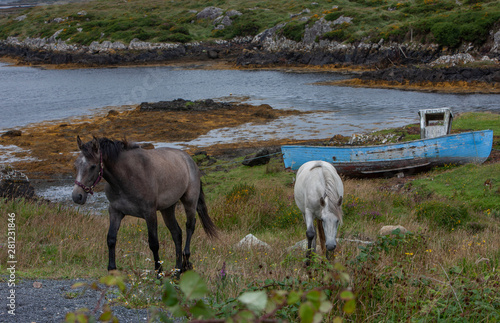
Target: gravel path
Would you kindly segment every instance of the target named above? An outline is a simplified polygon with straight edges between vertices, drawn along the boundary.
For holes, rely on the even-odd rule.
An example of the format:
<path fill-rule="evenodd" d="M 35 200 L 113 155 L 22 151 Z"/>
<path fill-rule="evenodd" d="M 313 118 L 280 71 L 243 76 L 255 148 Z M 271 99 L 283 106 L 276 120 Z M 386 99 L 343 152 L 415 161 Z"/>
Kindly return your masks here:
<path fill-rule="evenodd" d="M 83 288 L 73 289 L 71 287 L 74 283 L 81 282 L 86 282 L 90 283 L 93 281 L 81 280 L 18 280 L 14 288 L 15 292 L 15 315 L 9 314 L 9 303 L 10 289 L 6 280 L 0 283 L 0 297 L 2 304 L 0 304 L 0 322 L 11 323 L 43 323 L 64 322 L 66 314 L 82 308 L 86 308 L 93 310 L 96 306 L 100 297 L 100 292 L 88 289 L 83 294 Z M 119 322 L 147 322 L 150 315 L 147 309 L 130 309 L 120 306 L 112 306 L 113 314 L 119 319 Z"/>

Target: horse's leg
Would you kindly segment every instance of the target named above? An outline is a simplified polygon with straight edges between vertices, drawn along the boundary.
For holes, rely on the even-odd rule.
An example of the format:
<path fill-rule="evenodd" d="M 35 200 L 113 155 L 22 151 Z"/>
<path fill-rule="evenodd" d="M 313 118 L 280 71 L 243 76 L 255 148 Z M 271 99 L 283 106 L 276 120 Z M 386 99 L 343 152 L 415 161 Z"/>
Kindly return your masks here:
<path fill-rule="evenodd" d="M 196 219 L 196 204 L 192 202 L 192 205 L 184 204 L 187 221 L 186 222 L 186 240 L 183 255 L 182 272 L 192 269 L 192 265 L 189 261 L 190 255 L 190 245 L 191 239 L 195 229 Z"/>
<path fill-rule="evenodd" d="M 175 267 L 177 276 L 179 276 L 179 272 L 176 271 L 181 271 L 182 265 L 182 231 L 175 217 L 175 209 L 176 205 L 175 204 L 170 207 L 166 209 L 161 210 L 162 216 L 164 221 L 172 236 L 174 242 L 176 255 L 176 263 Z"/>
<path fill-rule="evenodd" d="M 306 266 L 309 266 L 310 264 L 311 253 L 316 251 L 316 233 L 314 224 L 313 215 L 310 211 L 306 210 L 305 213 L 304 217 L 306 224 L 306 235 L 308 242 L 308 246 L 306 254 L 307 259 L 306 264 Z"/>
<path fill-rule="evenodd" d="M 148 232 L 148 240 L 149 246 L 153 254 L 154 261 L 155 265 L 155 270 L 159 276 L 160 272 L 161 274 L 162 268 L 159 257 L 159 244 L 158 240 L 157 221 L 156 210 L 153 211 L 149 211 L 145 216 Z"/>
<path fill-rule="evenodd" d="M 110 224 L 107 237 L 107 242 L 109 254 L 108 271 L 116 270 L 115 254 L 115 250 L 117 238 L 118 231 L 120 227 L 121 222 L 124 216 L 123 213 L 111 207 L 109 207 Z"/>

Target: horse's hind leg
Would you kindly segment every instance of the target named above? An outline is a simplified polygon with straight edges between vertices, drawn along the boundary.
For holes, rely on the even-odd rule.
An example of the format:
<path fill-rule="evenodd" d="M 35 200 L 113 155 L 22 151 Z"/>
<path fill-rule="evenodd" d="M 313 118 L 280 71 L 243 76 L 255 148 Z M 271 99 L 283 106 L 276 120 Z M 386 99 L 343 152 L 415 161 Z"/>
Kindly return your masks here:
<path fill-rule="evenodd" d="M 163 219 L 172 236 L 174 242 L 176 255 L 176 262 L 175 269 L 180 271 L 182 267 L 182 231 L 175 217 L 175 211 L 176 203 L 174 205 L 168 208 L 161 211 Z"/>
<path fill-rule="evenodd" d="M 121 222 L 124 216 L 124 214 L 115 209 L 110 207 L 109 210 L 110 224 L 107 237 L 107 241 L 109 256 L 108 267 L 108 271 L 116 270 L 115 254 L 115 250 L 117 238 L 118 231 L 120 227 Z"/>
<path fill-rule="evenodd" d="M 149 246 L 153 254 L 155 265 L 155 271 L 160 275 L 162 268 L 160 261 L 158 252 L 159 252 L 158 232 L 157 229 L 157 220 L 156 211 L 149 211 L 145 216 L 148 232 L 148 240 Z"/>
<path fill-rule="evenodd" d="M 190 247 L 191 239 L 195 229 L 196 219 L 196 203 L 186 204 L 188 203 L 184 204 L 186 215 L 186 240 L 183 255 L 182 272 L 192 269 L 192 265 L 189 260 L 190 256 Z"/>

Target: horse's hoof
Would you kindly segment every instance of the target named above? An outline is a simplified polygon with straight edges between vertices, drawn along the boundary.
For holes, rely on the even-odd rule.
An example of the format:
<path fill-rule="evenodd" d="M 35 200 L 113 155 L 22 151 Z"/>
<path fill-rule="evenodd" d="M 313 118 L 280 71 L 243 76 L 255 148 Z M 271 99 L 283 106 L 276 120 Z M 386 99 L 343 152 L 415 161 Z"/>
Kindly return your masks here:
<path fill-rule="evenodd" d="M 194 269 L 193 268 L 193 267 L 192 263 L 188 262 L 187 263 L 183 263 L 183 265 L 182 272 L 186 272 L 186 271 Z"/>
<path fill-rule="evenodd" d="M 108 270 L 108 274 L 114 276 L 119 276 L 122 274 L 116 269 L 111 269 L 113 270 Z"/>
<path fill-rule="evenodd" d="M 175 279 L 179 279 L 180 278 L 181 270 L 182 269 L 176 269 L 178 268 L 174 269 L 173 269 L 171 273 L 171 277 Z"/>

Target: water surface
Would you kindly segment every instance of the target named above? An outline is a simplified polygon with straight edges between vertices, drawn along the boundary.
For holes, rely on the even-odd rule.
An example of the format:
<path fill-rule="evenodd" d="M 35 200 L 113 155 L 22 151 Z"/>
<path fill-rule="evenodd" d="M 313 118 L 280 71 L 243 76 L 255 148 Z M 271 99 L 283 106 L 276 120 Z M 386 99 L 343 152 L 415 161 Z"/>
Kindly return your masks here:
<path fill-rule="evenodd" d="M 48 120 L 55 120 L 90 114 L 106 106 L 117 106 L 181 98 L 189 100 L 209 99 L 229 99 L 237 97 L 246 97 L 249 104 L 267 104 L 279 109 L 321 110 L 329 113 L 320 115 L 313 114 L 308 118 L 289 118 L 275 127 L 287 130 L 286 135 L 304 139 L 308 134 L 325 137 L 338 133 L 347 134 L 407 124 L 418 121 L 418 110 L 428 108 L 451 107 L 454 112 L 477 111 L 500 111 L 500 95 L 468 95 L 425 93 L 396 90 L 356 88 L 314 85 L 313 83 L 342 79 L 348 77 L 333 73 L 293 73 L 282 71 L 208 70 L 198 69 L 182 69 L 171 67 L 135 67 L 87 69 L 47 70 L 39 68 L 11 66 L 0 62 L 0 131 L 10 128 L 24 126 L 30 123 Z M 297 133 L 290 131 L 290 124 L 296 125 Z M 251 131 L 251 127 L 243 127 L 241 131 Z M 319 135 L 315 128 L 321 129 Z"/>

